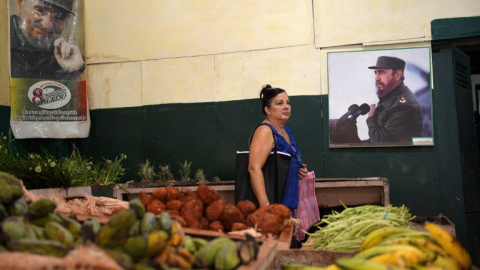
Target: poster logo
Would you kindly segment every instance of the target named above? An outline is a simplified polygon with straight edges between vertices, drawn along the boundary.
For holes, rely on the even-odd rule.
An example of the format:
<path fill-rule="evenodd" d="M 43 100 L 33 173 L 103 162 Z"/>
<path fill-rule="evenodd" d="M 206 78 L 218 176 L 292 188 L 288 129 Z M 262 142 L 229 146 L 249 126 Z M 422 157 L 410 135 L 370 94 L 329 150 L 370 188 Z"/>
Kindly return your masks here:
<path fill-rule="evenodd" d="M 36 106 L 45 109 L 55 109 L 60 108 L 68 104 L 71 98 L 71 92 L 66 86 L 61 83 L 54 81 L 41 81 L 34 84 L 29 88 L 28 94 L 29 100 Z"/>

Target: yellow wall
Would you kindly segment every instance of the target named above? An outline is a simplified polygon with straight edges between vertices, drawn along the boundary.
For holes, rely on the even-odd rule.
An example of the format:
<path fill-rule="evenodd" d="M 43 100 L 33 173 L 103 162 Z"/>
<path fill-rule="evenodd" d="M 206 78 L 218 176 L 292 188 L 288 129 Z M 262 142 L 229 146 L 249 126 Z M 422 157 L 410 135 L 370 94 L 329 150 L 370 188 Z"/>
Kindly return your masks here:
<path fill-rule="evenodd" d="M 361 44 L 365 45 L 399 43 L 417 41 L 431 41 L 431 31 L 430 24 L 432 20 L 441 18 L 480 16 L 480 2 L 476 0 L 357 0 L 353 1 L 343 0 L 314 0 L 314 6 L 315 38 L 317 47 L 327 47 L 354 44 Z"/>
<path fill-rule="evenodd" d="M 87 76 L 89 103 L 91 109 L 138 106 L 156 104 L 222 101 L 257 98 L 262 85 L 269 83 L 286 89 L 290 95 L 318 95 L 327 93 L 326 53 L 335 50 L 363 50 L 398 47 L 428 46 L 431 39 L 430 22 L 438 18 L 480 16 L 480 5 L 478 0 L 308 0 L 245 0 L 241 1 L 197 0 L 170 1 L 166 0 L 84 0 L 85 9 Z M 0 105 L 9 105 L 9 91 L 8 74 L 3 63 L 7 60 L 7 17 L 5 0 L 0 2 L 0 26 L 2 67 L 0 71 Z"/>

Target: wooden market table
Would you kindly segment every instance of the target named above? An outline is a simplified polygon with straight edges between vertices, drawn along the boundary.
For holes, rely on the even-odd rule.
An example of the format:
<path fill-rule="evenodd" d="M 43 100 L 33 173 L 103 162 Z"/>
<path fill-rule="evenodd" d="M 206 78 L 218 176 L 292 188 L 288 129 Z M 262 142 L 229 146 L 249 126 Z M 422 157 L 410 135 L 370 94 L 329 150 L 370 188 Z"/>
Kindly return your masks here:
<path fill-rule="evenodd" d="M 386 178 L 378 177 L 370 177 L 366 178 L 317 178 L 315 184 L 315 192 L 317 201 L 320 208 L 328 208 L 341 206 L 341 202 L 348 206 L 356 206 L 370 204 L 386 206 L 390 204 L 389 187 L 389 183 Z M 159 187 L 157 183 L 143 183 L 133 182 L 120 185 L 114 188 L 113 197 L 120 200 L 129 200 L 131 196 L 136 196 L 141 192 L 150 193 L 154 190 Z M 219 183 L 208 183 L 208 185 L 219 192 L 221 196 L 229 203 L 234 204 L 235 192 L 235 185 L 234 181 L 223 181 Z M 194 191 L 197 189 L 198 185 L 176 185 L 177 188 L 185 187 Z"/>

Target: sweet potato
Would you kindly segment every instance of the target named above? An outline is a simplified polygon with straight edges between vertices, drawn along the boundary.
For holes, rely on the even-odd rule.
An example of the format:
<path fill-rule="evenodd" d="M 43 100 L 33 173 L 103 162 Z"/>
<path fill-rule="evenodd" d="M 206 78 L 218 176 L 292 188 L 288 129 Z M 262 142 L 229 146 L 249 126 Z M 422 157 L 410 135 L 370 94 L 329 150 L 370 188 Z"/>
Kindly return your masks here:
<path fill-rule="evenodd" d="M 184 203 L 188 202 L 189 201 L 194 200 L 197 198 L 194 196 L 184 196 L 178 199 Z"/>
<path fill-rule="evenodd" d="M 225 200 L 221 199 L 219 199 L 213 202 L 205 208 L 205 215 L 207 219 L 211 222 L 215 221 L 220 219 L 220 215 L 223 211 L 225 207 L 226 203 L 227 204 Z"/>
<path fill-rule="evenodd" d="M 166 202 L 166 198 L 167 192 L 165 187 L 159 187 L 161 188 L 157 188 L 152 191 L 152 195 L 155 199 L 156 198 L 165 203 Z"/>
<path fill-rule="evenodd" d="M 200 227 L 199 228 L 204 230 L 208 230 L 209 226 L 209 222 L 207 218 L 203 216 L 201 219 L 200 223 Z"/>
<path fill-rule="evenodd" d="M 220 196 L 219 192 L 215 190 L 203 183 L 200 183 L 199 185 L 196 193 L 198 198 L 207 206 L 220 198 Z"/>
<path fill-rule="evenodd" d="M 145 209 L 153 198 L 152 196 L 148 194 L 143 192 L 144 191 L 140 191 L 139 196 L 141 203 L 144 205 Z"/>
<path fill-rule="evenodd" d="M 166 209 L 169 210 L 175 210 L 179 211 L 182 207 L 184 203 L 182 201 L 178 200 L 171 200 L 166 203 Z"/>
<path fill-rule="evenodd" d="M 165 204 L 161 201 L 160 200 L 155 198 L 156 199 L 151 200 L 147 207 L 147 211 L 151 212 L 155 214 L 159 214 L 165 210 L 166 210 Z"/>
<path fill-rule="evenodd" d="M 196 197 L 196 193 L 192 190 L 186 187 L 182 187 L 180 190 L 180 192 L 186 196 L 191 196 Z"/>
<path fill-rule="evenodd" d="M 283 225 L 285 221 L 291 217 L 290 210 L 287 206 L 280 204 L 273 204 L 267 206 L 261 207 L 254 212 L 255 213 L 269 213 L 274 214 L 278 224 Z M 246 224 L 250 226 L 248 223 Z"/>
<path fill-rule="evenodd" d="M 241 200 L 243 201 L 239 201 L 236 206 L 237 206 L 242 213 L 245 218 L 256 210 L 256 207 L 254 203 L 248 200 Z"/>
<path fill-rule="evenodd" d="M 165 187 L 166 191 L 166 202 L 173 200 L 175 200 L 179 199 L 180 195 L 180 191 L 177 188 L 170 185 Z"/>
<path fill-rule="evenodd" d="M 233 223 L 232 226 L 231 231 L 239 231 L 247 229 L 247 225 L 245 223 L 235 222 L 237 223 Z"/>
<path fill-rule="evenodd" d="M 184 218 L 188 225 L 188 227 L 194 228 L 198 228 L 200 227 L 200 223 L 203 216 L 204 207 L 202 201 L 198 199 L 195 199 L 184 204 L 180 212 L 181 212 L 181 216 Z"/>
<path fill-rule="evenodd" d="M 231 231 L 232 225 L 237 222 L 244 222 L 244 218 L 243 215 L 239 209 L 234 205 L 230 204 L 226 204 L 224 208 L 224 209 L 220 215 L 220 220 L 224 226 L 226 231 Z"/>
<path fill-rule="evenodd" d="M 212 231 L 223 232 L 225 232 L 225 229 L 223 225 L 220 221 L 216 220 L 218 221 L 214 221 L 209 224 L 209 228 L 208 229 Z"/>
<path fill-rule="evenodd" d="M 166 212 L 171 216 L 176 215 L 180 216 L 180 211 L 178 210 L 167 210 L 169 209 L 165 210 L 165 212 Z"/>
<path fill-rule="evenodd" d="M 278 235 L 284 227 L 284 225 L 277 222 L 279 214 L 275 214 L 267 212 L 257 212 L 258 210 L 247 217 L 247 226 L 249 227 L 256 228 L 257 230 L 265 235 L 270 234 L 274 236 Z"/>
<path fill-rule="evenodd" d="M 178 221 L 181 225 L 183 227 L 188 227 L 188 225 L 184 218 L 182 217 L 178 214 L 173 214 L 171 215 L 170 215 L 172 220 L 174 220 Z"/>

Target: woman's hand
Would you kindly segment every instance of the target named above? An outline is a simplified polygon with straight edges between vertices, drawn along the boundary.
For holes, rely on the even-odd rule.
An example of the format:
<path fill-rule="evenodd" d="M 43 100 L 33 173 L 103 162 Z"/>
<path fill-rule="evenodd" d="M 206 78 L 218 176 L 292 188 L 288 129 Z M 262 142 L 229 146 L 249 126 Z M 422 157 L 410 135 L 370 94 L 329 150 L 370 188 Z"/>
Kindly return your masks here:
<path fill-rule="evenodd" d="M 299 169 L 299 173 L 298 174 L 299 180 L 303 180 L 305 177 L 308 171 L 307 169 L 307 165 L 305 163 L 304 165 L 303 163 L 302 168 Z"/>

